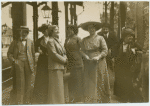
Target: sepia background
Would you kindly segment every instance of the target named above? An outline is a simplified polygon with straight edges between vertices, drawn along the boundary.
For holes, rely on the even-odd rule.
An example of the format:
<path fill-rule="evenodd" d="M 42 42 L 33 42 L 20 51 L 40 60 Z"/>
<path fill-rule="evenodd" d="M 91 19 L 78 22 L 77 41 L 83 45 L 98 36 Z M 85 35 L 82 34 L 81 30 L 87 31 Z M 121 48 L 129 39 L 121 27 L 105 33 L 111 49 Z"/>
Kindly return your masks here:
<path fill-rule="evenodd" d="M 60 41 L 64 44 L 66 36 L 67 36 L 66 31 L 66 25 L 69 24 L 75 24 L 80 25 L 80 24 L 88 21 L 92 21 L 105 22 L 109 23 L 112 28 L 112 29 L 116 34 L 117 38 L 120 39 L 121 35 L 121 31 L 123 27 L 129 27 L 135 30 L 135 40 L 143 47 L 148 50 L 149 48 L 149 2 L 141 2 L 137 1 L 133 2 L 125 1 L 127 2 L 113 1 L 112 2 L 106 1 L 94 1 L 96 2 L 86 1 L 78 2 L 75 8 L 70 4 L 72 3 L 65 4 L 65 2 L 63 1 L 59 1 L 53 4 L 51 1 L 43 2 L 37 1 L 39 2 L 35 2 L 35 6 L 37 4 L 41 4 L 40 6 L 35 9 L 29 4 L 32 2 L 19 2 L 23 7 L 17 5 L 13 2 L 2 1 L 1 4 L 1 39 L 2 49 L 1 47 L 2 53 L 2 104 L 10 104 L 9 100 L 10 96 L 10 93 L 12 89 L 12 84 L 13 78 L 11 72 L 11 65 L 8 60 L 7 58 L 7 54 L 8 48 L 10 44 L 16 36 L 12 33 L 17 29 L 13 29 L 13 27 L 17 28 L 17 24 L 14 23 L 18 20 L 25 25 L 28 26 L 31 31 L 29 34 L 29 38 L 35 41 L 36 39 L 41 37 L 42 35 L 43 34 L 37 31 L 37 27 L 41 26 L 44 23 L 50 24 L 57 23 L 59 27 L 60 35 Z M 142 53 L 138 53 L 138 63 L 137 67 L 140 67 L 137 69 L 144 70 L 148 70 L 148 62 L 147 58 L 149 58 L 148 55 L 143 55 Z M 111 103 L 118 103 L 120 102 L 118 98 L 114 95 L 113 94 L 113 86 L 115 79 L 115 74 L 116 73 L 112 72 L 108 74 L 110 74 L 111 94 Z M 59 11 L 50 10 L 48 18 L 44 18 L 44 16 L 42 13 L 42 9 L 45 5 L 46 3 L 51 8 L 57 9 Z M 88 32 L 85 31 L 80 28 L 79 27 L 79 31 L 78 36 L 82 38 L 88 36 Z M 141 95 L 146 92 L 143 92 L 142 87 L 140 87 L 138 93 L 141 93 Z M 22 13 L 16 12 L 20 9 L 16 9 L 18 8 L 22 9 Z M 67 97 L 67 87 L 65 90 L 65 94 Z M 15 4 L 17 6 L 19 6 L 14 8 Z M 68 11 L 68 14 L 66 14 L 66 11 Z M 66 98 L 66 102 L 67 100 L 69 98 Z"/>

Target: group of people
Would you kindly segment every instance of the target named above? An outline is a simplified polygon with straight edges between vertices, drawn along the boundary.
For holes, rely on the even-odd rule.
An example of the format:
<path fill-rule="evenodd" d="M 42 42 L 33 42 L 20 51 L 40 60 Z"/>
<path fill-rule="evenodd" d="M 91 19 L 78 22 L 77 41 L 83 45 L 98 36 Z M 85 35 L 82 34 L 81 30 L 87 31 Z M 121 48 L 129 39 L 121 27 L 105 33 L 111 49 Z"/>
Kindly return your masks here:
<path fill-rule="evenodd" d="M 114 33 L 110 32 L 110 25 L 106 23 L 102 24 L 98 22 L 89 21 L 84 23 L 79 26 L 74 25 L 67 25 L 67 37 L 64 46 L 60 43 L 59 38 L 59 31 L 58 26 L 54 25 L 48 25 L 44 24 L 37 29 L 44 34 L 43 36 L 37 40 L 34 45 L 31 40 L 27 38 L 27 36 L 30 30 L 26 27 L 20 27 L 20 35 L 17 39 L 12 42 L 9 48 L 8 53 L 8 57 L 13 64 L 13 68 L 14 79 L 13 83 L 14 94 L 16 99 L 14 104 L 28 104 L 32 103 L 39 104 L 65 104 L 64 87 L 64 79 L 63 77 L 66 72 L 70 72 L 70 76 L 68 80 L 69 98 L 69 103 L 110 103 L 110 95 L 109 70 L 115 70 L 116 76 L 114 92 L 116 95 L 131 102 L 130 100 L 132 93 L 132 80 L 133 72 L 131 70 L 134 65 L 134 61 L 136 57 L 136 52 L 135 48 L 139 49 L 140 47 L 135 43 L 133 43 L 134 31 L 128 28 L 122 30 L 122 38 L 119 42 Z M 81 38 L 77 36 L 79 27 L 80 27 L 84 30 L 89 32 L 89 36 L 86 37 L 81 40 Z M 95 32 L 102 28 L 102 31 L 98 33 Z M 34 56 L 39 54 L 38 59 Z M 35 69 L 35 64 L 37 61 L 37 66 Z"/>

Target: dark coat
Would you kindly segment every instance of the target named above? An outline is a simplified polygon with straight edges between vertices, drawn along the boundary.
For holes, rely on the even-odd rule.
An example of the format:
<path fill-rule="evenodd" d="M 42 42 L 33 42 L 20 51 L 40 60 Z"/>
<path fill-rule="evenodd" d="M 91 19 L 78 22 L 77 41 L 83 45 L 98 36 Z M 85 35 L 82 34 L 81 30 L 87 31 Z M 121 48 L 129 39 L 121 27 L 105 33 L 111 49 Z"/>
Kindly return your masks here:
<path fill-rule="evenodd" d="M 116 49 L 115 46 L 117 45 L 118 41 L 118 40 L 114 32 L 109 32 L 108 38 L 105 37 L 103 33 L 99 33 L 99 35 L 103 36 L 106 42 L 108 49 L 111 49 L 112 51 L 112 56 L 114 56 L 116 52 L 115 53 Z"/>
<path fill-rule="evenodd" d="M 133 92 L 134 92 L 133 83 L 134 76 L 136 72 L 135 71 L 137 70 L 136 66 L 137 68 L 136 61 L 136 57 L 137 55 L 132 52 L 131 49 L 127 50 L 124 54 L 123 49 L 123 44 L 119 44 L 117 48 L 118 48 L 117 53 L 117 55 L 115 61 L 115 75 L 114 92 L 116 96 L 118 96 L 124 100 L 124 102 L 127 102 L 129 100 L 131 102 L 135 101 L 135 96 Z M 130 46 L 132 47 L 136 48 L 136 44 L 134 44 Z"/>

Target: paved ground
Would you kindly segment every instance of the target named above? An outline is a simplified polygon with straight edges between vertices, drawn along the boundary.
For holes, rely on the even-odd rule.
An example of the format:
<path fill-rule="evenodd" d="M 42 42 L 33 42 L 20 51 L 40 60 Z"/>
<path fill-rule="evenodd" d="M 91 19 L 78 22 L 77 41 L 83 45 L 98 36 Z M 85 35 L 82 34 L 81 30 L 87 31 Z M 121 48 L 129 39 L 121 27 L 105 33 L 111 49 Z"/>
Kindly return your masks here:
<path fill-rule="evenodd" d="M 12 89 L 12 85 L 8 86 L 5 87 L 4 86 L 2 87 L 6 89 L 3 89 L 2 94 L 2 104 L 5 105 L 9 105 L 10 103 L 10 99 L 9 101 L 10 97 L 10 92 Z M 120 103 L 119 98 L 118 98 L 114 95 L 113 94 L 113 85 L 115 78 L 115 74 L 113 72 L 109 72 L 110 78 L 111 92 L 111 101 L 109 102 L 114 103 Z M 12 83 L 11 81 L 10 83 Z M 9 83 L 9 82 L 8 81 L 8 83 Z"/>

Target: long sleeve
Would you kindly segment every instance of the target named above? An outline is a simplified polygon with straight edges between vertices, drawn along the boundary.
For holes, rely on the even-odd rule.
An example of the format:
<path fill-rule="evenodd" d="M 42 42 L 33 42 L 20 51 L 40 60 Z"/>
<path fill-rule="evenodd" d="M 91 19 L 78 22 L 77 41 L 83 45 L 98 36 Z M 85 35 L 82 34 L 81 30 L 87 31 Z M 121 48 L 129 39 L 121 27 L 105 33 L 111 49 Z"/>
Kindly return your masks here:
<path fill-rule="evenodd" d="M 106 57 L 108 52 L 108 50 L 106 42 L 104 38 L 102 36 L 100 40 L 100 44 L 101 54 L 100 53 L 101 57 Z"/>
<path fill-rule="evenodd" d="M 49 40 L 47 44 L 48 52 L 49 54 L 47 55 L 50 55 L 54 62 L 55 61 L 56 61 L 60 63 L 65 64 L 66 62 L 66 57 L 64 57 L 57 53 L 54 43 L 51 39 L 50 42 Z"/>
<path fill-rule="evenodd" d="M 13 54 L 14 52 L 14 47 L 15 41 L 11 41 L 13 42 L 11 43 L 7 53 L 7 56 L 10 61 L 13 62 L 14 58 Z"/>
<path fill-rule="evenodd" d="M 81 53 L 82 57 L 85 55 L 82 51 L 81 49 L 82 43 L 82 41 L 80 37 L 77 38 L 77 43 L 79 47 L 80 55 Z"/>
<path fill-rule="evenodd" d="M 35 60 L 35 53 L 34 44 L 32 40 L 31 44 L 32 54 L 34 62 Z"/>
<path fill-rule="evenodd" d="M 85 53 L 84 44 L 84 40 L 85 39 L 81 40 L 80 45 L 81 45 L 81 49 L 80 52 L 83 58 L 86 58 L 87 55 Z"/>

